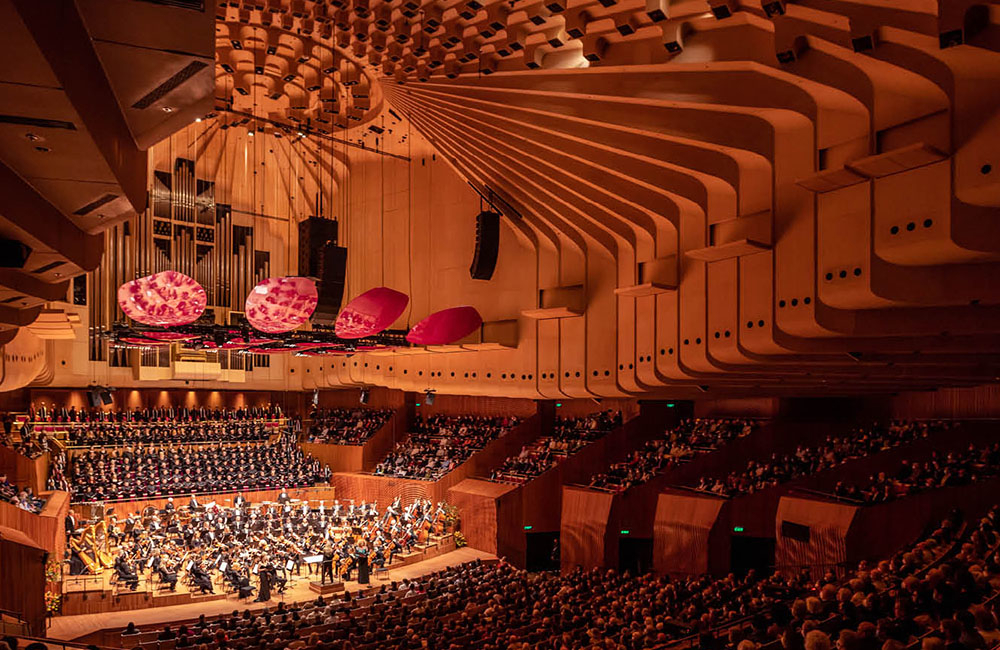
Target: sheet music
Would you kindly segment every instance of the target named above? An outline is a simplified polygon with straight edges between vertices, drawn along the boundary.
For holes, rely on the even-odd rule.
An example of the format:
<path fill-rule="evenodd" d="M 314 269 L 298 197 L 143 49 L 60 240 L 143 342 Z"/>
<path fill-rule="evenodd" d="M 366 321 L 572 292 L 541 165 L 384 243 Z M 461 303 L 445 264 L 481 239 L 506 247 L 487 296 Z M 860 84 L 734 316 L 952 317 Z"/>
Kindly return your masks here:
<path fill-rule="evenodd" d="M 324 555 L 320 554 L 318 555 L 306 556 L 303 561 L 308 564 L 322 563 Z"/>

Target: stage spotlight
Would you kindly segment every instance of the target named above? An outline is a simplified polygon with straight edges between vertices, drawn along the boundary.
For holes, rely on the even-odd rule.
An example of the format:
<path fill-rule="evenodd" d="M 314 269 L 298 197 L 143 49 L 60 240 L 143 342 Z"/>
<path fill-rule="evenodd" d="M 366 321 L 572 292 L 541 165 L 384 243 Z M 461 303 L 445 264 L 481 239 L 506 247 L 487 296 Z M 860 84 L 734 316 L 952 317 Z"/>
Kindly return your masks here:
<path fill-rule="evenodd" d="M 425 401 L 427 405 L 434 405 L 435 393 L 433 390 L 426 390 L 425 393 Z"/>
<path fill-rule="evenodd" d="M 362 388 L 360 392 L 359 401 L 362 404 L 368 404 L 370 396 L 370 392 L 368 388 Z"/>

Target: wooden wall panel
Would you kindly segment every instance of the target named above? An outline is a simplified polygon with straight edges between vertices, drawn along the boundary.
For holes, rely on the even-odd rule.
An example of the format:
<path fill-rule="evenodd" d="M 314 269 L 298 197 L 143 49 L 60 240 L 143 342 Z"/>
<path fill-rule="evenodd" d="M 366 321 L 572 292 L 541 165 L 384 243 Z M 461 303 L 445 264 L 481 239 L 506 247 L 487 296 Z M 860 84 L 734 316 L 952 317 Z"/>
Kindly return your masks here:
<path fill-rule="evenodd" d="M 780 500 L 774 525 L 776 540 L 775 565 L 794 572 L 799 569 L 810 569 L 813 575 L 821 575 L 826 571 L 835 569 L 847 561 L 847 533 L 859 509 L 857 506 L 839 503 L 785 497 Z M 808 528 L 808 541 L 782 536 L 782 526 L 785 521 Z"/>
<path fill-rule="evenodd" d="M 363 459 L 364 445 L 344 445 L 321 443 L 301 443 L 301 447 L 305 453 L 311 455 L 322 463 L 330 467 L 332 472 L 357 472 L 363 470 Z"/>
<path fill-rule="evenodd" d="M 0 473 L 7 475 L 8 480 L 18 485 L 31 487 L 36 496 L 45 490 L 48 476 L 48 469 L 50 460 L 48 452 L 34 459 L 29 458 L 6 446 L 0 445 Z"/>
<path fill-rule="evenodd" d="M 936 418 L 957 419 L 1000 419 L 1000 384 L 990 384 L 968 388 L 953 388 L 927 392 L 904 392 L 890 398 L 892 416 L 897 418 L 916 419 Z"/>
<path fill-rule="evenodd" d="M 653 528 L 653 566 L 657 572 L 669 574 L 700 575 L 712 571 L 711 537 L 726 503 L 726 499 L 676 490 L 659 494 Z"/>
<path fill-rule="evenodd" d="M 499 397 L 456 395 L 436 395 L 434 405 L 429 404 L 417 394 L 417 402 L 422 403 L 416 413 L 425 417 L 438 414 L 501 416 L 517 416 L 523 419 L 534 415 L 537 411 L 537 406 L 534 400 Z"/>
<path fill-rule="evenodd" d="M 345 387 L 334 389 L 321 389 L 319 393 L 319 406 L 323 408 L 359 408 L 360 404 L 360 387 Z M 405 397 L 404 391 L 394 390 L 380 386 L 374 386 L 369 389 L 369 400 L 366 407 L 376 409 L 389 408 L 396 409 L 403 405 Z"/>
<path fill-rule="evenodd" d="M 498 539 L 503 523 L 499 514 L 501 500 L 504 495 L 516 489 L 512 486 L 474 479 L 467 479 L 447 490 L 447 501 L 458 508 L 461 519 L 461 529 L 470 547 L 498 555 Z"/>
<path fill-rule="evenodd" d="M 29 624 L 33 635 L 40 637 L 45 635 L 45 560 L 48 553 L 43 549 L 37 548 L 28 540 L 15 531 L 0 526 L 0 608 L 20 613 Z"/>
<path fill-rule="evenodd" d="M 588 567 L 605 566 L 605 539 L 608 521 L 613 499 L 612 494 L 570 486 L 563 486 L 560 534 L 561 544 L 561 566 L 563 571 L 570 570 L 577 566 Z"/>
<path fill-rule="evenodd" d="M 19 532 L 39 547 L 60 557 L 65 546 L 64 531 L 64 520 L 69 508 L 68 492 L 43 492 L 47 500 L 41 514 L 34 514 L 21 509 L 6 502 L 0 502 L 0 525 Z"/>

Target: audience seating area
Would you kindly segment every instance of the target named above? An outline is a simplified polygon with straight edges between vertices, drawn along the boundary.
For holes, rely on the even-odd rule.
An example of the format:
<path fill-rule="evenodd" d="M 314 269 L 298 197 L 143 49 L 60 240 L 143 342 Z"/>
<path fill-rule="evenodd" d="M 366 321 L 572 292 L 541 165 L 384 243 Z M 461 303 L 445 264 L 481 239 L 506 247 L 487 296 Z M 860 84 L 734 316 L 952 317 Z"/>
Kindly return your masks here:
<path fill-rule="evenodd" d="M 0 498 L 5 501 L 23 510 L 36 514 L 41 512 L 45 504 L 45 499 L 39 497 L 34 495 L 30 486 L 23 487 L 16 485 L 8 480 L 7 476 L 0 476 Z"/>
<path fill-rule="evenodd" d="M 407 440 L 397 445 L 375 468 L 374 474 L 430 481 L 436 481 L 454 469 L 491 441 L 503 435 L 520 423 L 519 418 L 512 416 L 493 416 L 447 415 L 439 414 L 425 419 L 419 415 L 411 426 L 411 433 Z"/>
<path fill-rule="evenodd" d="M 835 645 L 842 650 L 902 650 L 913 647 L 971 650 L 991 648 L 1000 640 L 994 611 L 1000 578 L 998 513 L 996 507 L 982 520 L 965 522 L 957 512 L 912 547 L 874 564 L 863 563 L 840 579 L 832 573 L 814 577 L 798 570 L 785 574 L 676 578 L 597 569 L 528 574 L 505 563 L 468 563 L 414 580 L 373 588 L 362 593 L 284 606 L 260 613 L 234 611 L 231 615 L 188 623 L 177 629 L 125 630 L 124 647 L 154 648 L 158 641 L 173 641 L 177 647 L 299 648 L 306 650 L 400 648 L 515 650 L 626 649 L 665 648 L 682 641 L 706 650 L 755 650 L 760 647 L 799 650 L 828 650 Z"/>
<path fill-rule="evenodd" d="M 929 489 L 966 485 L 997 476 L 1000 471 L 1000 442 L 979 447 L 972 445 L 965 450 L 944 454 L 935 453 L 927 462 L 902 460 L 895 472 L 883 472 L 871 477 L 865 485 L 847 485 L 841 482 L 836 485 L 833 493 L 839 497 L 869 504 L 886 502 Z"/>
<path fill-rule="evenodd" d="M 894 422 L 887 426 L 876 424 L 866 429 L 859 429 L 844 435 L 827 437 L 822 443 L 812 446 L 800 445 L 794 452 L 783 454 L 774 454 L 766 461 L 749 460 L 745 469 L 718 477 L 703 476 L 695 488 L 726 496 L 749 494 L 767 487 L 817 473 L 853 459 L 869 456 L 878 452 L 909 444 L 932 435 L 937 435 L 949 428 L 943 422 Z"/>
<path fill-rule="evenodd" d="M 695 455 L 711 451 L 731 440 L 748 435 L 754 430 L 754 420 L 736 419 L 685 419 L 676 427 L 667 432 L 666 437 L 646 442 L 642 448 L 631 453 L 626 461 L 612 464 L 606 472 L 595 474 L 588 483 L 590 487 L 613 492 L 622 492 L 632 487 L 646 482 L 666 469 Z"/>
<path fill-rule="evenodd" d="M 606 411 L 575 418 L 556 418 L 552 435 L 541 437 L 529 444 L 524 446 L 518 455 L 508 457 L 500 467 L 492 471 L 490 480 L 516 484 L 527 482 L 555 466 L 622 424 L 621 411 Z"/>
<path fill-rule="evenodd" d="M 311 423 L 307 435 L 307 442 L 349 445 L 359 445 L 364 443 L 382 427 L 394 413 L 391 409 L 376 409 L 358 408 L 352 409 L 338 408 L 336 409 L 314 409 L 310 415 Z"/>

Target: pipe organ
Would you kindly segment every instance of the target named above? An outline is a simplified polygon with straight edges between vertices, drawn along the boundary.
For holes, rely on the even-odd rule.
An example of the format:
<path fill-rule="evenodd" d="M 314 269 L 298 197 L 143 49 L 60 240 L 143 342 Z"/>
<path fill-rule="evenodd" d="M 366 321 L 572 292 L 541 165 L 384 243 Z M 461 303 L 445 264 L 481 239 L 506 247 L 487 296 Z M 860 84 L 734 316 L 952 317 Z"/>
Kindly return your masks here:
<path fill-rule="evenodd" d="M 195 279 L 206 290 L 208 305 L 201 321 L 236 324 L 242 323 L 242 309 L 245 298 L 253 287 L 271 274 L 271 252 L 258 249 L 254 225 L 235 224 L 231 205 L 216 201 L 214 181 L 196 178 L 195 161 L 178 156 L 169 170 L 153 170 L 150 181 L 150 199 L 147 210 L 132 221 L 113 227 L 106 232 L 107 253 L 101 266 L 90 274 L 88 305 L 90 316 L 90 360 L 106 360 L 105 347 L 97 334 L 124 317 L 117 305 L 117 288 L 125 281 L 167 270 L 176 270 Z"/>

